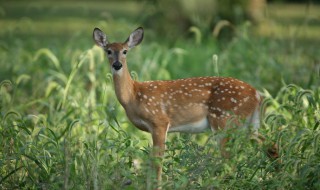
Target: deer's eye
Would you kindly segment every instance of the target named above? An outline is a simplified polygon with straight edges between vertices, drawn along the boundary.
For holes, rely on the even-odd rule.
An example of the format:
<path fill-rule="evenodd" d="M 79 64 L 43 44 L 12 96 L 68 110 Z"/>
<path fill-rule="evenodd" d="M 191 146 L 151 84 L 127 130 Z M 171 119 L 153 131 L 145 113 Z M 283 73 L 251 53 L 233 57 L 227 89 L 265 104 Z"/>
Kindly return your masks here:
<path fill-rule="evenodd" d="M 107 54 L 110 55 L 112 54 L 112 51 L 111 50 L 107 50 Z"/>
<path fill-rule="evenodd" d="M 123 53 L 125 56 L 127 54 L 127 50 L 124 50 Z"/>

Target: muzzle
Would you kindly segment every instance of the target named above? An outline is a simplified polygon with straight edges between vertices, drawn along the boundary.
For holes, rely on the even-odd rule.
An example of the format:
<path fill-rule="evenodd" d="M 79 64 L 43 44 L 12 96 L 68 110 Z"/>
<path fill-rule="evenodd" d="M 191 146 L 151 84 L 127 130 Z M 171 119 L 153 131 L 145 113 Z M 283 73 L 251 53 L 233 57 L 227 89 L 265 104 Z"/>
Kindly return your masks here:
<path fill-rule="evenodd" d="M 122 68 L 122 64 L 118 61 L 117 61 L 113 63 L 112 66 L 114 69 L 118 71 L 119 70 Z"/>

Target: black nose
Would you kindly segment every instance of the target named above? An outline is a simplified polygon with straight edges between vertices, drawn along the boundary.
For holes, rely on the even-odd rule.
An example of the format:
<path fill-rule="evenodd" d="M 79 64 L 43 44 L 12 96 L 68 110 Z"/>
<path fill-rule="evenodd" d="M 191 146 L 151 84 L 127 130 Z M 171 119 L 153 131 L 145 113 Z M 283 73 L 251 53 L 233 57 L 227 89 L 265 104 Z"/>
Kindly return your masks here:
<path fill-rule="evenodd" d="M 120 70 L 122 68 L 122 64 L 118 61 L 117 61 L 113 63 L 112 66 L 115 70 Z"/>

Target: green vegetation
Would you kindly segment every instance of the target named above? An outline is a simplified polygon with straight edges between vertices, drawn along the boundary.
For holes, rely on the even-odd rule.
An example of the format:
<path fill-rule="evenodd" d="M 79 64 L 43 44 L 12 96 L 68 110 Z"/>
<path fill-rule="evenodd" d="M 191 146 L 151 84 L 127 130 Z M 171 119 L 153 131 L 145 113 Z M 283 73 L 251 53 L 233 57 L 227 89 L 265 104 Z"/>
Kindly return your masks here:
<path fill-rule="evenodd" d="M 128 53 L 129 66 L 133 76 L 139 80 L 173 79 L 207 75 L 231 76 L 245 81 L 253 85 L 265 95 L 264 107 L 266 111 L 260 132 L 271 142 L 276 142 L 280 151 L 280 160 L 270 160 L 264 152 L 266 148 L 248 139 L 246 131 L 240 130 L 235 134 L 225 131 L 214 134 L 170 134 L 164 161 L 163 189 L 320 189 L 320 35 L 319 6 L 289 5 L 270 5 L 267 11 L 267 17 L 257 26 L 244 21 L 238 25 L 222 27 L 217 37 L 211 34 L 211 29 L 205 29 L 200 25 L 195 25 L 174 38 L 166 38 L 172 31 L 166 28 L 164 17 L 161 22 L 163 30 L 159 33 L 149 22 L 156 6 L 142 2 L 85 2 L 63 1 L 59 2 L 41 1 L 35 2 L 23 1 L 1 2 L 0 9 L 0 161 L 0 189 L 146 189 L 146 180 L 150 177 L 150 136 L 133 127 L 129 122 L 115 96 L 109 67 L 102 51 L 92 43 L 92 31 L 94 27 L 101 27 L 109 36 L 111 41 L 125 40 L 128 34 L 140 25 L 145 25 L 145 38 L 141 45 Z M 217 143 L 214 139 L 223 133 L 236 137 L 228 145 L 232 159 L 222 159 Z M 230 32 L 230 38 L 225 37 L 226 32 Z"/>

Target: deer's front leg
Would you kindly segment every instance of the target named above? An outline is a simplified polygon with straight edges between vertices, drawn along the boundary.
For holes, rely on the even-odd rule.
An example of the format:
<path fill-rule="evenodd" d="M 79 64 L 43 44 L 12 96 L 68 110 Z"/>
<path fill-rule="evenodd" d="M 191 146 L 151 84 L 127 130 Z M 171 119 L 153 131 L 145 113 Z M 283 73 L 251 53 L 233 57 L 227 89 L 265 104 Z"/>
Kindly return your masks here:
<path fill-rule="evenodd" d="M 170 126 L 167 124 L 165 125 L 159 126 L 152 131 L 153 147 L 153 155 L 154 159 L 153 166 L 155 168 L 156 172 L 157 180 L 157 184 L 158 186 L 161 185 L 162 163 L 162 159 L 164 154 L 165 148 L 165 144 L 167 133 L 167 128 Z"/>

